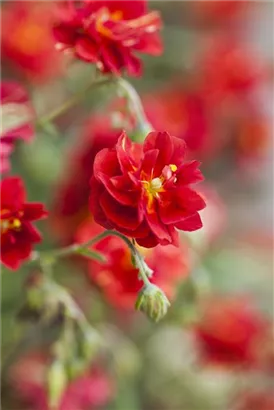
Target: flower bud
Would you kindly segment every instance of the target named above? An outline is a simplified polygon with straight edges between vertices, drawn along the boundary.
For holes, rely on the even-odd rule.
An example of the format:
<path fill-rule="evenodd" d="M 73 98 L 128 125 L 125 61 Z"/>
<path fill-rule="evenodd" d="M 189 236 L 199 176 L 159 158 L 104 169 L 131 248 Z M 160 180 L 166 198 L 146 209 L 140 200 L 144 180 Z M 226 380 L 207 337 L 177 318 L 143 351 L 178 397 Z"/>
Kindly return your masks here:
<path fill-rule="evenodd" d="M 55 359 L 51 365 L 48 371 L 47 375 L 48 397 L 49 409 L 52 410 L 58 409 L 59 407 L 60 400 L 63 394 L 67 384 L 67 376 L 65 367 L 62 361 Z"/>
<path fill-rule="evenodd" d="M 81 342 L 81 352 L 85 360 L 92 360 L 93 358 L 96 354 L 101 344 L 101 340 L 100 336 L 97 331 L 90 327 L 86 329 Z"/>
<path fill-rule="evenodd" d="M 135 307 L 138 310 L 142 311 L 151 319 L 156 322 L 160 320 L 165 316 L 170 305 L 170 303 L 163 291 L 155 285 L 149 284 L 142 288 L 138 296 Z"/>

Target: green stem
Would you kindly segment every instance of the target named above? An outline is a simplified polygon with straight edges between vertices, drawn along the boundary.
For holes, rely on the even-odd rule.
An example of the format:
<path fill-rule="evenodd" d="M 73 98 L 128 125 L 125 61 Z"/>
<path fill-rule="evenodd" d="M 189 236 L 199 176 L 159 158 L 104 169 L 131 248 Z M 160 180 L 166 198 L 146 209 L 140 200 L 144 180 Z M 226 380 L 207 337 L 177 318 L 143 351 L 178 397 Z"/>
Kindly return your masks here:
<path fill-rule="evenodd" d="M 143 107 L 142 102 L 139 95 L 135 89 L 129 82 L 122 78 L 119 78 L 117 81 L 118 85 L 120 88 L 124 93 L 128 99 L 130 111 L 133 113 L 137 120 L 137 127 L 140 129 L 144 129 L 144 132 L 147 133 L 153 130 L 152 126 L 151 125 L 148 120 Z"/>
<path fill-rule="evenodd" d="M 60 116 L 73 107 L 78 104 L 79 101 L 86 96 L 87 92 L 101 86 L 106 85 L 110 83 L 113 83 L 113 78 L 109 77 L 107 77 L 92 83 L 84 90 L 76 94 L 66 101 L 60 106 L 55 109 L 51 112 L 50 113 L 43 116 L 37 121 L 37 125 L 39 126 L 43 126 L 45 124 L 53 121 Z"/>
<path fill-rule="evenodd" d="M 45 260 L 53 261 L 57 258 L 71 255 L 77 253 L 80 249 L 84 248 L 88 248 L 99 242 L 105 238 L 112 235 L 118 237 L 124 241 L 129 248 L 133 257 L 134 257 L 135 261 L 141 277 L 143 281 L 146 286 L 151 285 L 147 275 L 146 270 L 146 266 L 144 261 L 142 257 L 132 242 L 127 237 L 120 233 L 116 231 L 110 230 L 105 230 L 105 231 L 93 238 L 86 242 L 82 244 L 73 244 L 63 248 L 55 250 L 42 252 L 35 252 L 33 256 L 32 261 L 47 261 Z M 101 255 L 93 250 L 94 255 Z"/>
<path fill-rule="evenodd" d="M 83 246 L 87 247 L 91 246 L 100 241 L 108 236 L 114 236 L 118 237 L 124 241 L 129 248 L 136 262 L 137 267 L 139 270 L 140 275 L 143 281 L 146 286 L 150 285 L 150 282 L 147 276 L 144 261 L 142 257 L 134 245 L 127 237 L 120 233 L 116 231 L 111 230 L 107 230 L 97 236 L 84 244 Z"/>

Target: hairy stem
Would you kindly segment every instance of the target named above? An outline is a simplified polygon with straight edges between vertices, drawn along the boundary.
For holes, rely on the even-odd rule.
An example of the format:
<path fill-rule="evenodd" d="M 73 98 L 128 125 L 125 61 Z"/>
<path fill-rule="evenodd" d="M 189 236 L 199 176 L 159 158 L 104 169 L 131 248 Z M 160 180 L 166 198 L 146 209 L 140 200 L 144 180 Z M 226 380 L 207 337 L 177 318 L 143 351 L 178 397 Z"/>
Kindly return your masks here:
<path fill-rule="evenodd" d="M 73 244 L 63 248 L 50 251 L 40 252 L 36 252 L 33 254 L 32 261 L 39 261 L 43 268 L 43 261 L 47 260 L 52 262 L 58 258 L 61 257 L 72 255 L 80 252 L 78 251 L 84 248 L 88 248 L 99 242 L 105 238 L 109 236 L 114 236 L 118 237 L 124 241 L 129 248 L 134 259 L 142 280 L 146 286 L 151 285 L 147 275 L 147 271 L 145 263 L 142 257 L 130 239 L 118 232 L 113 230 L 105 230 L 105 231 L 93 238 L 86 242 L 82 244 Z M 92 252 L 94 255 L 94 259 L 98 260 L 98 257 L 102 255 L 96 251 L 92 250 L 90 257 L 92 258 Z"/>

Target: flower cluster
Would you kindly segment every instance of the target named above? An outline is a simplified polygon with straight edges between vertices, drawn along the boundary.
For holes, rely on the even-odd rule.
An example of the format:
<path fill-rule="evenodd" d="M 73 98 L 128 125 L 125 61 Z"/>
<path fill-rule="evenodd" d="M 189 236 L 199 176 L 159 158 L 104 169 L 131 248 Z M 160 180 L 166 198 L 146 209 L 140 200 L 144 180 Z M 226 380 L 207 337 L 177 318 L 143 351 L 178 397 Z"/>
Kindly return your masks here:
<path fill-rule="evenodd" d="M 160 39 L 157 32 L 161 26 L 161 19 L 158 12 L 148 12 L 147 9 L 146 1 L 142 0 L 127 1 L 91 0 L 76 1 L 69 1 L 59 11 L 59 15 L 54 28 L 54 32 L 57 48 L 61 50 L 69 50 L 78 58 L 82 60 L 96 65 L 98 69 L 105 73 L 113 73 L 119 76 L 124 68 L 129 75 L 141 75 L 141 63 L 134 53 L 137 52 L 155 55 L 159 55 L 162 51 L 162 47 Z"/>
<path fill-rule="evenodd" d="M 157 245 L 178 244 L 178 230 L 193 231 L 202 227 L 202 223 L 198 212 L 206 206 L 202 197 L 188 186 L 204 179 L 199 169 L 199 162 L 195 161 L 184 162 L 186 147 L 184 141 L 170 135 L 166 132 L 151 132 L 146 138 L 143 145 L 131 142 L 125 133 L 121 135 L 115 147 L 111 149 L 103 149 L 96 155 L 94 163 L 94 174 L 91 180 L 90 208 L 96 222 L 108 229 L 114 229 L 136 240 L 139 245 L 150 248 Z"/>

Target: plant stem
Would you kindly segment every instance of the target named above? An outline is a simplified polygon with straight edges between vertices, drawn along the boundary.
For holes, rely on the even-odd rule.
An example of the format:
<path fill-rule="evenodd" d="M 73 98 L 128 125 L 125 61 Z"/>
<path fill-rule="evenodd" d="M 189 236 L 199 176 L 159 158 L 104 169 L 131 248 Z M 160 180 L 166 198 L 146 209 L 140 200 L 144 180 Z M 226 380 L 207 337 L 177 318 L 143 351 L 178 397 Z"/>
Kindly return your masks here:
<path fill-rule="evenodd" d="M 146 286 L 150 285 L 150 282 L 147 276 L 144 261 L 142 257 L 134 245 L 127 237 L 120 233 L 116 231 L 111 230 L 107 230 L 97 236 L 84 244 L 85 247 L 91 246 L 108 236 L 114 236 L 118 237 L 124 241 L 129 248 L 136 262 L 137 268 L 139 269 L 140 275 L 143 281 Z"/>
<path fill-rule="evenodd" d="M 76 94 L 66 101 L 60 106 L 55 109 L 51 112 L 50 113 L 43 116 L 37 121 L 38 126 L 42 126 L 46 123 L 52 122 L 54 120 L 67 111 L 71 108 L 75 106 L 82 98 L 86 96 L 87 92 L 98 87 L 109 84 L 109 83 L 113 83 L 114 79 L 112 77 L 109 77 L 93 82 L 84 90 Z"/>
<path fill-rule="evenodd" d="M 122 89 L 126 96 L 129 101 L 130 111 L 133 113 L 137 120 L 137 127 L 140 129 L 144 129 L 144 132 L 147 133 L 153 130 L 152 127 L 149 122 L 146 115 L 139 95 L 133 86 L 126 80 L 120 77 L 117 81 L 118 86 Z"/>
<path fill-rule="evenodd" d="M 105 230 L 105 231 L 93 238 L 86 242 L 82 244 L 73 244 L 63 248 L 55 250 L 42 252 L 35 252 L 33 256 L 32 261 L 42 261 L 48 259 L 53 261 L 57 258 L 70 255 L 77 253 L 80 249 L 84 248 L 88 248 L 99 242 L 105 238 L 109 236 L 114 236 L 118 237 L 124 241 L 129 248 L 138 268 L 142 280 L 146 286 L 151 285 L 147 275 L 146 270 L 146 266 L 144 261 L 142 257 L 130 239 L 118 232 L 113 230 Z M 102 256 L 99 253 L 93 250 L 94 255 Z"/>

